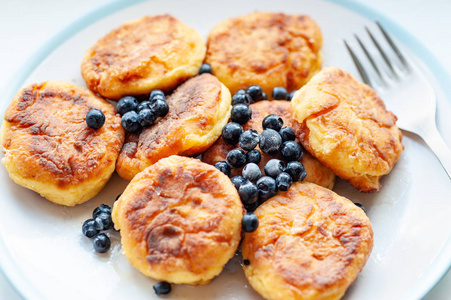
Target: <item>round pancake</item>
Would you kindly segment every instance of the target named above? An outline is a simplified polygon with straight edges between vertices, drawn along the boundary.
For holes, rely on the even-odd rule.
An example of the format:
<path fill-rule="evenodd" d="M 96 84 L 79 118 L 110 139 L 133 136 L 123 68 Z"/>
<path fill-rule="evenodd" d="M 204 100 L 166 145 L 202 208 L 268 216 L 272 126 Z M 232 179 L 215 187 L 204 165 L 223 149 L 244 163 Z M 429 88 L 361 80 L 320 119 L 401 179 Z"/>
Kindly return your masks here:
<path fill-rule="evenodd" d="M 238 193 L 228 177 L 215 168 L 196 159 L 174 155 L 160 160 L 134 177 L 114 206 L 112 215 L 116 230 L 120 228 L 123 250 L 132 265 L 145 275 L 155 279 L 174 283 L 193 284 L 205 284 L 219 274 L 238 248 L 241 237 L 241 222 L 244 212 Z"/>
<path fill-rule="evenodd" d="M 211 146 L 221 134 L 222 128 L 230 117 L 231 101 L 231 95 L 227 88 L 215 77 L 209 74 L 203 74 L 187 81 L 175 90 L 167 99 L 169 107 L 169 113 L 154 125 L 146 128 L 138 133 L 127 133 L 126 141 L 119 156 L 116 168 L 119 175 L 126 180 L 130 180 L 139 172 L 160 159 L 172 155 L 182 155 L 193 156 L 201 153 Z"/>
<path fill-rule="evenodd" d="M 254 129 L 260 133 L 263 131 L 262 122 L 266 115 L 275 114 L 281 117 L 284 122 L 284 126 L 288 126 L 292 127 L 293 122 L 292 117 L 291 105 L 288 101 L 278 100 L 269 101 L 265 100 L 253 103 L 249 106 L 252 111 L 252 119 L 242 126 L 244 130 Z M 305 181 L 312 182 L 325 187 L 332 189 L 335 181 L 335 175 L 327 168 L 305 150 L 304 154 L 300 161 L 305 167 L 307 174 Z M 236 145 L 231 145 L 226 143 L 221 136 L 202 156 L 202 161 L 213 165 L 219 161 L 225 161 L 229 151 L 240 146 Z M 262 159 L 259 164 L 262 174 L 264 174 L 264 166 L 270 159 L 274 158 L 283 159 L 279 152 L 275 156 L 264 153 L 260 151 Z M 242 168 L 237 169 L 232 169 L 231 176 L 241 175 Z"/>
<path fill-rule="evenodd" d="M 254 289 L 266 299 L 340 299 L 364 266 L 371 252 L 373 244 L 373 230 L 368 218 L 362 210 L 350 201 L 325 188 L 309 183 L 295 182 L 288 191 L 280 193 L 262 204 L 255 212 L 259 220 L 259 228 L 251 233 L 246 233 L 242 245 L 242 256 L 250 263 L 243 266 L 246 277 Z"/>
<path fill-rule="evenodd" d="M 345 180 L 362 192 L 376 192 L 380 190 L 380 177 L 389 173 L 401 154 L 403 149 L 401 142 L 402 134 L 396 125 L 396 116 L 385 108 L 385 105 L 379 96 L 367 85 L 359 82 L 348 73 L 336 67 L 330 67 L 324 69 L 319 73 L 305 86 L 295 94 L 292 100 L 293 117 L 295 121 L 294 125 L 301 133 L 299 137 L 303 145 L 309 152 L 341 178 Z"/>
<path fill-rule="evenodd" d="M 300 88 L 321 68 L 322 58 L 320 52 L 322 45 L 322 35 L 318 26 L 310 17 L 303 15 L 288 15 L 281 13 L 269 13 L 258 12 L 226 20 L 216 25 L 210 32 L 207 42 L 207 53 L 205 61 L 210 64 L 214 75 L 229 88 L 232 94 L 239 90 L 255 84 L 260 85 L 266 94 L 271 97 L 273 87 L 285 87 L 289 92 Z"/>
<path fill-rule="evenodd" d="M 126 95 L 136 95 L 147 94 L 154 89 L 169 91 L 173 89 L 182 82 L 191 77 L 197 75 L 205 56 L 206 48 L 204 40 L 196 31 L 170 15 L 158 15 L 145 17 L 124 24 L 112 31 L 102 38 L 86 52 L 81 65 L 82 75 L 89 89 L 109 99 L 117 100 Z"/>
<path fill-rule="evenodd" d="M 121 120 L 113 105 L 98 97 L 87 89 L 70 83 L 59 81 L 48 81 L 43 83 L 33 84 L 21 90 L 14 98 L 5 113 L 4 119 L 1 130 L 1 142 L 4 155 L 2 162 L 5 166 L 10 176 L 16 183 L 39 193 L 44 197 L 55 203 L 70 206 L 85 202 L 95 196 L 104 186 L 114 171 L 117 157 L 124 141 L 124 131 L 121 125 Z M 86 114 L 93 108 L 101 110 L 105 116 L 105 122 L 102 128 L 95 130 L 86 125 Z"/>

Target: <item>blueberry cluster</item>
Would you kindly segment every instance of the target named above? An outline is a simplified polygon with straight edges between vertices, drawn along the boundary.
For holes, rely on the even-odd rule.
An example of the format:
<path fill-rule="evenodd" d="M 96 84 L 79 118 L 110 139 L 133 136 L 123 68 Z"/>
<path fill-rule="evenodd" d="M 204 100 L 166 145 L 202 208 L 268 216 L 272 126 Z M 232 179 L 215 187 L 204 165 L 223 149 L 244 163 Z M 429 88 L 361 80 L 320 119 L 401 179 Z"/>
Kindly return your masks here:
<path fill-rule="evenodd" d="M 96 252 L 103 253 L 107 252 L 110 248 L 111 242 L 109 238 L 105 233 L 101 233 L 101 231 L 109 230 L 113 228 L 113 224 L 111 216 L 111 207 L 105 204 L 101 204 L 100 206 L 95 208 L 92 215 L 92 219 L 89 219 L 84 222 L 82 226 L 82 234 L 89 238 L 93 238 L 93 245 Z"/>
<path fill-rule="evenodd" d="M 144 127 L 153 125 L 158 118 L 166 116 L 169 111 L 169 107 L 164 94 L 161 90 L 153 90 L 150 94 L 149 99 L 140 103 L 138 101 L 135 97 L 129 96 L 124 97 L 119 100 L 116 108 L 118 113 L 122 116 L 121 123 L 124 129 L 129 132 L 135 132 Z"/>

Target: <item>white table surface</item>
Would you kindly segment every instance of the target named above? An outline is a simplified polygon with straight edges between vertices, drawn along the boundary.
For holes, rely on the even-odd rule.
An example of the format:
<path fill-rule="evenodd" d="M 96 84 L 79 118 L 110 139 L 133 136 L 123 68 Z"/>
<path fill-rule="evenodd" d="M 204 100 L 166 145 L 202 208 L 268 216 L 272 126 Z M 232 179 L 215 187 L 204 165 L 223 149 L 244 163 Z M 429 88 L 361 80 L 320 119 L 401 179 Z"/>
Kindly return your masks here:
<path fill-rule="evenodd" d="M 69 24 L 75 19 L 96 7 L 108 1 L 104 0 L 38 0 L 0 0 L 0 88 L 7 84 L 10 79 L 32 53 L 62 28 Z M 408 0 L 404 1 L 380 0 L 357 0 L 383 13 L 391 19 L 395 21 L 417 37 L 442 63 L 449 73 L 451 73 L 451 0 Z M 451 299 L 451 271 L 444 277 L 426 298 L 428 300 L 440 300 Z M 22 298 L 8 282 L 4 275 L 0 271 L 0 299 L 17 300 Z M 0 101 L 11 101 L 3 98 Z"/>

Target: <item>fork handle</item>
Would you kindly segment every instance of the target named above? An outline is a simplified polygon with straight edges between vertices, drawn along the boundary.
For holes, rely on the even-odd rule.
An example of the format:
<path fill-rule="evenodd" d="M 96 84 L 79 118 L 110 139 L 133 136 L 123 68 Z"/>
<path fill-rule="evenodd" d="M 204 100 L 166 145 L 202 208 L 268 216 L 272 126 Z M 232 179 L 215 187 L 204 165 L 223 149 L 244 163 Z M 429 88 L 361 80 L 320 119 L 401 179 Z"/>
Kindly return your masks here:
<path fill-rule="evenodd" d="M 441 164 L 445 170 L 449 178 L 451 179 L 451 150 L 443 139 L 435 126 L 430 126 L 427 131 L 427 134 L 422 134 L 421 137 L 427 144 L 434 153 L 439 160 Z"/>

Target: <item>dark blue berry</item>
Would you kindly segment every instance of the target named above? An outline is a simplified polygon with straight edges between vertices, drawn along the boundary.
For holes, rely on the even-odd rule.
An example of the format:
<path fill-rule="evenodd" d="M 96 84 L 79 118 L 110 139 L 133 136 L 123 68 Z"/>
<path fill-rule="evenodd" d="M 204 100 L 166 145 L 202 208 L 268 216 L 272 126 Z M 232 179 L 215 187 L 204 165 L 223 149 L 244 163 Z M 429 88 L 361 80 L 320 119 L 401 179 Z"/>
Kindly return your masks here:
<path fill-rule="evenodd" d="M 272 93 L 272 98 L 275 100 L 287 100 L 288 96 L 288 94 L 287 90 L 283 87 L 274 87 Z"/>
<path fill-rule="evenodd" d="M 138 131 L 141 127 L 141 126 L 138 121 L 138 116 L 137 112 L 133 111 L 128 111 L 130 112 L 126 112 L 122 117 L 121 122 L 122 126 L 126 131 L 130 132 L 134 132 Z"/>
<path fill-rule="evenodd" d="M 246 157 L 245 153 L 242 149 L 236 148 L 234 149 L 233 149 L 227 154 L 226 161 L 229 166 L 235 168 L 239 168 L 243 166 L 246 162 Z"/>
<path fill-rule="evenodd" d="M 113 222 L 111 217 L 111 213 L 109 213 L 101 212 L 94 220 L 94 225 L 95 227 L 98 231 L 107 230 L 111 229 L 113 226 Z"/>
<path fill-rule="evenodd" d="M 165 96 L 160 94 L 157 94 L 152 97 L 154 98 L 149 99 L 150 104 L 152 105 L 155 101 L 159 100 L 166 101 L 166 100 Z"/>
<path fill-rule="evenodd" d="M 303 154 L 302 149 L 300 145 L 294 141 L 287 141 L 282 144 L 280 151 L 283 157 L 286 161 L 299 161 L 301 158 Z"/>
<path fill-rule="evenodd" d="M 303 164 L 298 161 L 289 161 L 284 171 L 288 173 L 292 178 L 293 182 L 295 182 L 300 180 L 303 173 L 305 173 L 305 168 L 303 165 Z"/>
<path fill-rule="evenodd" d="M 105 204 L 101 204 L 100 206 L 95 208 L 92 215 L 94 219 L 102 213 L 106 213 L 111 215 L 112 209 L 111 211 L 111 207 Z"/>
<path fill-rule="evenodd" d="M 246 232 L 253 232 L 258 229 L 259 221 L 256 215 L 252 212 L 248 212 L 243 216 L 242 221 L 242 229 Z"/>
<path fill-rule="evenodd" d="M 141 110 L 146 109 L 150 109 L 151 105 L 150 107 L 151 102 L 149 101 L 144 101 L 140 103 L 137 108 L 137 110 L 138 114 Z"/>
<path fill-rule="evenodd" d="M 94 219 L 89 219 L 85 221 L 82 226 L 82 232 L 86 237 L 91 238 L 95 236 L 99 231 L 95 228 L 94 221 Z"/>
<path fill-rule="evenodd" d="M 171 291 L 171 287 L 170 283 L 162 281 L 154 285 L 153 287 L 155 294 L 160 295 L 169 294 Z"/>
<path fill-rule="evenodd" d="M 252 111 L 247 105 L 243 104 L 238 104 L 234 106 L 233 105 L 231 112 L 231 119 L 232 121 L 240 124 L 244 124 L 248 122 L 251 119 L 252 115 Z"/>
<path fill-rule="evenodd" d="M 94 129 L 98 129 L 102 127 L 104 125 L 105 121 L 105 116 L 103 112 L 97 109 L 92 109 L 87 113 L 86 118 L 86 122 L 89 127 Z"/>
<path fill-rule="evenodd" d="M 139 124 L 143 127 L 145 127 L 153 125 L 157 117 L 155 113 L 152 109 L 144 109 L 140 111 L 138 115 L 138 120 Z"/>
<path fill-rule="evenodd" d="M 202 74 L 206 73 L 211 74 L 212 74 L 212 70 L 211 65 L 207 63 L 203 63 L 199 71 L 199 75 Z"/>
<path fill-rule="evenodd" d="M 267 99 L 267 94 L 264 92 L 262 92 L 262 100 L 267 100 L 268 98 Z"/>
<path fill-rule="evenodd" d="M 257 131 L 252 129 L 251 129 L 242 133 L 239 138 L 239 146 L 243 149 L 247 151 L 251 151 L 252 150 L 258 145 L 259 139 L 259 135 Z"/>
<path fill-rule="evenodd" d="M 126 113 L 130 111 L 134 111 L 137 110 L 138 105 L 138 101 L 135 97 L 129 96 L 125 96 L 118 101 L 116 109 L 118 113 L 122 116 Z"/>
<path fill-rule="evenodd" d="M 261 203 L 276 195 L 277 194 L 277 190 L 276 181 L 274 178 L 267 176 L 263 176 L 258 180 L 256 184 L 258 189 L 259 199 Z"/>
<path fill-rule="evenodd" d="M 290 141 L 294 141 L 296 137 L 294 130 L 290 127 L 287 126 L 280 129 L 279 133 L 281 137 L 283 142 Z"/>
<path fill-rule="evenodd" d="M 272 129 L 278 132 L 279 132 L 282 127 L 284 123 L 282 119 L 282 118 L 277 115 L 273 114 L 272 114 L 265 117 L 262 122 L 263 129 Z"/>
<path fill-rule="evenodd" d="M 275 154 L 279 149 L 282 143 L 282 139 L 279 133 L 276 131 L 272 129 L 266 129 L 260 134 L 259 139 L 259 146 L 261 150 L 265 153 L 271 154 Z"/>
<path fill-rule="evenodd" d="M 264 168 L 265 174 L 275 179 L 278 175 L 284 171 L 284 164 L 281 160 L 277 159 L 270 159 L 266 164 Z"/>
<path fill-rule="evenodd" d="M 242 171 L 242 176 L 246 179 L 250 180 L 251 181 L 257 181 L 261 176 L 261 171 L 258 165 L 254 163 L 250 163 L 246 164 Z"/>
<path fill-rule="evenodd" d="M 111 245 L 111 242 L 109 238 L 106 234 L 102 233 L 98 233 L 94 238 L 93 243 L 94 249 L 95 251 L 100 253 L 104 253 L 108 251 Z"/>
<path fill-rule="evenodd" d="M 230 176 L 231 170 L 228 164 L 224 161 L 218 161 L 214 166 L 223 173 L 228 176 Z"/>
<path fill-rule="evenodd" d="M 293 97 L 297 90 L 293 90 L 293 91 L 289 93 L 287 100 L 290 101 L 294 98 Z"/>
<path fill-rule="evenodd" d="M 248 163 L 252 163 L 259 164 L 261 160 L 261 154 L 259 150 L 255 149 L 252 150 L 246 153 L 246 162 Z"/>
<path fill-rule="evenodd" d="M 239 190 L 240 186 L 245 182 L 246 182 L 246 179 L 244 177 L 237 175 L 239 176 L 235 176 L 231 178 L 231 180 L 237 190 Z"/>
<path fill-rule="evenodd" d="M 256 202 L 258 199 L 258 190 L 256 185 L 247 179 L 240 187 L 238 191 L 241 200 L 244 205 L 249 205 Z"/>
<path fill-rule="evenodd" d="M 299 180 L 302 181 L 304 180 L 307 175 L 307 173 L 305 172 L 303 172 Z"/>
<path fill-rule="evenodd" d="M 248 259 L 244 259 L 243 261 L 243 265 L 247 266 L 250 265 L 250 261 Z"/>
<path fill-rule="evenodd" d="M 249 95 L 245 93 L 239 93 L 241 94 L 236 93 L 232 98 L 232 106 L 239 104 L 249 105 L 250 104 L 252 99 Z"/>
<path fill-rule="evenodd" d="M 362 204 L 358 203 L 353 203 L 364 211 L 364 213 L 366 213 L 366 209 L 365 208 Z"/>
<path fill-rule="evenodd" d="M 288 173 L 284 172 L 283 172 L 279 174 L 276 179 L 276 183 L 278 190 L 283 191 L 287 191 L 290 187 L 292 185 L 293 181 L 291 177 Z"/>
<path fill-rule="evenodd" d="M 261 87 L 257 85 L 252 85 L 248 87 L 246 91 L 251 97 L 253 101 L 254 102 L 258 101 L 263 100 L 263 92 Z"/>
<path fill-rule="evenodd" d="M 165 95 L 163 91 L 158 89 L 154 89 L 156 90 L 152 90 L 149 96 L 149 100 L 154 100 L 154 98 L 158 95 L 162 97 L 164 100 L 165 96 Z"/>
<path fill-rule="evenodd" d="M 246 205 L 244 205 L 245 208 L 247 212 L 252 212 L 256 210 L 260 204 L 257 200 L 256 202 Z"/>
<path fill-rule="evenodd" d="M 162 117 L 166 116 L 169 111 L 169 107 L 166 101 L 161 99 L 157 99 L 151 103 L 151 107 L 152 109 L 155 113 L 157 117 Z"/>
<path fill-rule="evenodd" d="M 238 90 L 235 94 L 235 95 L 240 94 L 246 94 L 246 90 L 242 89 Z"/>
<path fill-rule="evenodd" d="M 238 143 L 240 136 L 243 132 L 243 127 L 239 124 L 235 122 L 230 122 L 223 127 L 222 132 L 222 136 L 224 140 L 226 143 L 234 145 Z"/>

